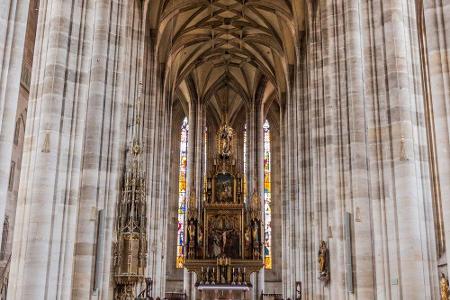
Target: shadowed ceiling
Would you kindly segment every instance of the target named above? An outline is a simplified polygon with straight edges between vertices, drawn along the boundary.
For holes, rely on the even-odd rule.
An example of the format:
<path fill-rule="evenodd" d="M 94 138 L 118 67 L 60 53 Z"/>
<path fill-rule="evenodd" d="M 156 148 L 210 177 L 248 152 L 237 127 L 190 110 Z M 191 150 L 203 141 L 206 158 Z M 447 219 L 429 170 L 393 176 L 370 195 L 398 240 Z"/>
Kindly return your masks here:
<path fill-rule="evenodd" d="M 245 106 L 254 101 L 267 101 L 278 100 L 288 89 L 287 81 L 289 66 L 295 64 L 296 56 L 296 33 L 303 22 L 298 11 L 304 11 L 299 3 L 294 4 L 292 0 L 167 0 L 157 1 L 150 1 L 150 20 L 152 28 L 157 31 L 156 49 L 159 62 L 166 65 L 165 83 L 173 89 L 172 94 L 185 103 L 192 101 L 204 102 L 218 123 L 233 120 Z"/>

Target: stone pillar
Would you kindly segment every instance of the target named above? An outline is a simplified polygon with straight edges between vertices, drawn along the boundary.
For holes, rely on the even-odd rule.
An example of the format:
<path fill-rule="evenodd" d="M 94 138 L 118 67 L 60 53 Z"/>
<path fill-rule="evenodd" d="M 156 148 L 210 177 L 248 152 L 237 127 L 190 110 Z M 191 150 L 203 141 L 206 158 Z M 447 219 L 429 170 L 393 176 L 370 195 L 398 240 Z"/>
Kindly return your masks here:
<path fill-rule="evenodd" d="M 354 1 L 343 1 L 343 13 L 345 17 L 343 24 L 345 31 L 344 44 L 346 55 L 341 58 L 342 62 L 340 65 L 347 70 L 346 82 L 342 81 L 341 86 L 346 88 L 345 93 L 342 98 L 340 110 L 345 117 L 345 111 L 348 110 L 348 125 L 349 162 L 349 170 L 346 170 L 346 177 L 351 180 L 343 210 L 338 213 L 336 232 L 339 226 L 343 226 L 345 213 L 349 211 L 352 215 L 350 226 L 352 233 L 351 240 L 351 253 L 346 253 L 349 249 L 344 249 L 345 265 L 349 265 L 348 255 L 352 256 L 352 274 L 347 274 L 351 269 L 345 270 L 345 288 L 349 294 L 348 285 L 354 286 L 354 292 L 357 297 L 363 299 L 375 298 L 374 287 L 374 276 L 372 260 L 374 253 L 371 234 L 372 228 L 370 213 L 371 209 L 369 189 L 369 172 L 367 143 L 368 143 L 367 131 L 368 125 L 365 113 L 366 107 L 366 97 L 364 91 L 363 46 L 363 37 L 364 31 L 361 30 L 361 16 L 363 12 L 359 3 Z M 323 231 L 327 231 L 326 226 Z"/>
<path fill-rule="evenodd" d="M 191 101 L 189 104 L 189 112 L 188 121 L 189 127 L 188 136 L 187 157 L 186 192 L 186 205 L 188 205 L 191 191 L 194 185 L 195 173 L 195 147 L 196 145 L 195 132 L 197 121 L 197 105 Z M 190 298 L 193 292 L 192 285 L 192 273 L 185 268 L 184 267 L 184 272 L 183 281 L 184 291 L 188 296 Z M 185 235 L 187 234 L 185 231 Z"/>
<path fill-rule="evenodd" d="M 0 200 L 0 235 L 0 241 L 3 231 L 3 227 L 11 163 L 17 106 L 19 95 L 26 30 L 29 5 L 29 0 L 12 0 L 10 1 L 3 1 L 0 5 L 0 60 L 2 63 L 0 65 Z"/>
<path fill-rule="evenodd" d="M 186 188 L 187 200 L 188 202 L 192 188 L 195 188 L 197 203 L 198 208 L 201 200 L 203 182 L 203 175 L 202 168 L 204 146 L 203 148 L 203 141 L 205 124 L 204 119 L 204 106 L 197 100 L 191 100 L 189 107 L 189 127 L 188 142 Z M 186 292 L 191 299 L 195 299 L 195 273 L 189 272 L 185 268 L 184 275 L 184 288 Z"/>
<path fill-rule="evenodd" d="M 445 243 L 445 250 L 439 258 L 439 264 L 448 264 L 450 261 L 450 198 L 448 197 L 450 191 L 450 150 L 450 88 L 450 41 L 448 37 L 450 33 L 450 3 L 447 1 L 440 2 L 428 0 L 423 0 L 421 5 L 423 10 L 417 13 L 423 14 L 424 27 L 419 29 L 419 36 L 424 35 L 424 39 L 425 47 L 423 55 L 425 56 L 425 78 L 428 82 L 429 89 L 426 102 L 430 107 L 426 119 L 429 123 L 430 131 L 434 136 L 433 143 L 434 141 L 435 153 L 429 158 L 435 160 L 436 170 L 436 176 L 433 183 L 436 187 L 436 194 L 435 199 L 436 210 L 441 210 L 443 217 L 442 224 L 436 224 L 443 227 L 444 235 L 440 237 L 443 238 Z"/>
<path fill-rule="evenodd" d="M 110 286 L 113 282 L 112 253 L 111 245 L 116 236 L 114 231 L 116 202 L 120 197 L 123 170 L 125 166 L 124 153 L 128 152 L 130 146 L 136 118 L 133 104 L 137 99 L 139 84 L 139 78 L 129 78 L 142 71 L 143 62 L 137 50 L 140 49 L 140 40 L 117 30 L 118 24 L 130 26 L 134 23 L 142 23 L 142 7 L 135 5 L 120 6 L 116 1 L 102 0 L 95 3 L 93 35 L 89 90 L 86 96 L 88 98 L 87 121 L 83 153 L 82 178 L 78 211 L 72 291 L 72 299 L 88 299 L 92 296 L 102 299 L 112 298 Z M 99 228 L 98 210 L 104 210 L 104 219 L 106 226 Z M 124 62 L 124 58 L 129 59 L 126 63 L 131 73 L 120 72 L 121 65 L 117 62 Z M 105 245 L 102 257 L 95 250 L 98 243 Z M 113 35 L 123 36 L 122 44 L 117 42 Z M 141 113 L 145 104 L 145 94 L 141 100 Z M 130 85 L 122 86 L 125 81 L 131 81 Z M 107 92 L 115 89 L 115 93 Z"/>
<path fill-rule="evenodd" d="M 37 53 L 32 75 L 30 96 L 25 137 L 23 164 L 19 191 L 12 261 L 8 295 L 9 299 L 36 298 L 67 299 L 71 297 L 74 248 L 81 174 L 81 162 L 87 112 L 87 103 L 88 77 L 92 45 L 93 1 L 73 1 L 49 0 L 41 2 L 36 45 Z"/>
<path fill-rule="evenodd" d="M 264 134 L 263 136 L 264 113 L 260 104 L 251 103 L 247 113 L 247 132 L 248 144 L 247 175 L 248 195 L 250 198 L 254 191 L 257 191 L 261 198 L 261 207 L 264 208 L 264 159 L 263 154 L 264 150 L 263 143 Z M 259 299 L 259 297 L 264 288 L 264 269 L 253 276 L 253 299 Z M 263 216 L 263 212 L 261 210 L 261 216 Z"/>
<path fill-rule="evenodd" d="M 430 288 L 430 283 L 427 279 L 430 275 L 430 267 L 433 262 L 428 260 L 434 251 L 430 252 L 425 232 L 427 232 L 426 223 L 428 208 L 426 204 L 432 202 L 428 183 L 429 175 L 425 169 L 429 166 L 422 162 L 425 158 L 419 149 L 427 146 L 423 119 L 417 117 L 423 114 L 423 95 L 417 82 L 420 81 L 419 65 L 414 62 L 419 61 L 417 36 L 415 29 L 416 23 L 411 24 L 408 20 L 415 20 L 415 4 L 407 0 L 397 0 L 389 3 L 383 1 L 382 12 L 384 16 L 385 55 L 387 72 L 384 76 L 386 80 L 386 98 L 387 109 L 391 112 L 388 116 L 388 136 L 391 141 L 390 149 L 392 157 L 391 170 L 393 179 L 389 187 L 392 191 L 387 200 L 392 203 L 388 206 L 394 215 L 396 225 L 391 224 L 390 229 L 398 232 L 394 235 L 388 234 L 388 239 L 396 238 L 398 242 L 397 247 L 398 255 L 396 268 L 391 260 L 390 266 L 391 272 L 391 280 L 398 280 L 398 286 L 394 286 L 392 292 L 394 296 L 407 299 L 417 297 L 430 299 L 435 297 Z M 425 168 L 423 172 L 419 167 Z"/>

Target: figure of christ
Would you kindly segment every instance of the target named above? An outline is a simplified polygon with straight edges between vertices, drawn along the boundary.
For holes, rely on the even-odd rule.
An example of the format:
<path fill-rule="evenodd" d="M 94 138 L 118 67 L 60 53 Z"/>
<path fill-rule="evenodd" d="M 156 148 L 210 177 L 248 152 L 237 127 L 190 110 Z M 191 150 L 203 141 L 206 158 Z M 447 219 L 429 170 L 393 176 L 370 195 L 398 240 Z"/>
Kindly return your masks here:
<path fill-rule="evenodd" d="M 232 232 L 234 230 L 230 229 L 232 230 L 226 230 L 222 232 L 222 253 L 225 254 L 226 254 L 226 251 L 225 251 L 227 243 L 227 234 Z"/>
<path fill-rule="evenodd" d="M 214 257 L 218 257 L 221 253 L 221 247 L 219 245 L 219 240 L 217 235 L 214 236 L 212 251 L 213 251 L 213 253 Z"/>

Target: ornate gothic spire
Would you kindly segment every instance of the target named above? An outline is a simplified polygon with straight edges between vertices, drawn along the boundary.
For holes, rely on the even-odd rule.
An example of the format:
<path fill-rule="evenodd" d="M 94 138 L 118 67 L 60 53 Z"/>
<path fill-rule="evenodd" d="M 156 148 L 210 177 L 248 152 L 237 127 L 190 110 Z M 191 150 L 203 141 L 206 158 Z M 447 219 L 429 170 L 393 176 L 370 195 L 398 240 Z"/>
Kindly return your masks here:
<path fill-rule="evenodd" d="M 134 284 L 144 281 L 147 256 L 147 232 L 146 234 L 147 220 L 146 187 L 146 175 L 143 167 L 140 120 L 140 101 L 142 85 L 140 82 L 138 99 L 135 105 L 135 121 L 134 136 L 130 151 L 130 156 L 127 162 L 123 187 L 117 210 L 117 241 L 115 245 L 114 261 L 115 275 L 117 286 L 115 299 L 134 299 Z"/>

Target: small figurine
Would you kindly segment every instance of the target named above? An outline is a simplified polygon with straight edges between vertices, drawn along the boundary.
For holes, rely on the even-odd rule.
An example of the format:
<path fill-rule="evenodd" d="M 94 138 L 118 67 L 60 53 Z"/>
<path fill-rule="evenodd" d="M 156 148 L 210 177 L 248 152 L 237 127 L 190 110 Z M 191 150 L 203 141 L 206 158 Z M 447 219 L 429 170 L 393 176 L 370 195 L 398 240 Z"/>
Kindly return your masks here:
<path fill-rule="evenodd" d="M 328 261 L 328 249 L 325 241 L 321 241 L 318 253 L 319 276 L 319 279 L 325 282 L 327 282 L 329 278 Z"/>
<path fill-rule="evenodd" d="M 440 286 L 441 300 L 448 300 L 449 298 L 449 282 L 444 273 L 441 273 L 440 280 Z"/>
<path fill-rule="evenodd" d="M 191 221 L 189 221 L 188 229 L 189 239 L 189 248 L 188 257 L 192 259 L 193 258 L 195 258 L 195 230 L 196 228 L 195 223 L 192 219 Z"/>
<path fill-rule="evenodd" d="M 245 231 L 244 237 L 245 239 L 245 243 L 246 257 L 251 257 L 252 253 L 251 235 L 251 230 L 249 226 Z"/>
<path fill-rule="evenodd" d="M 239 266 L 237 273 L 237 284 L 240 285 L 241 285 L 243 280 L 241 270 L 241 269 Z"/>

